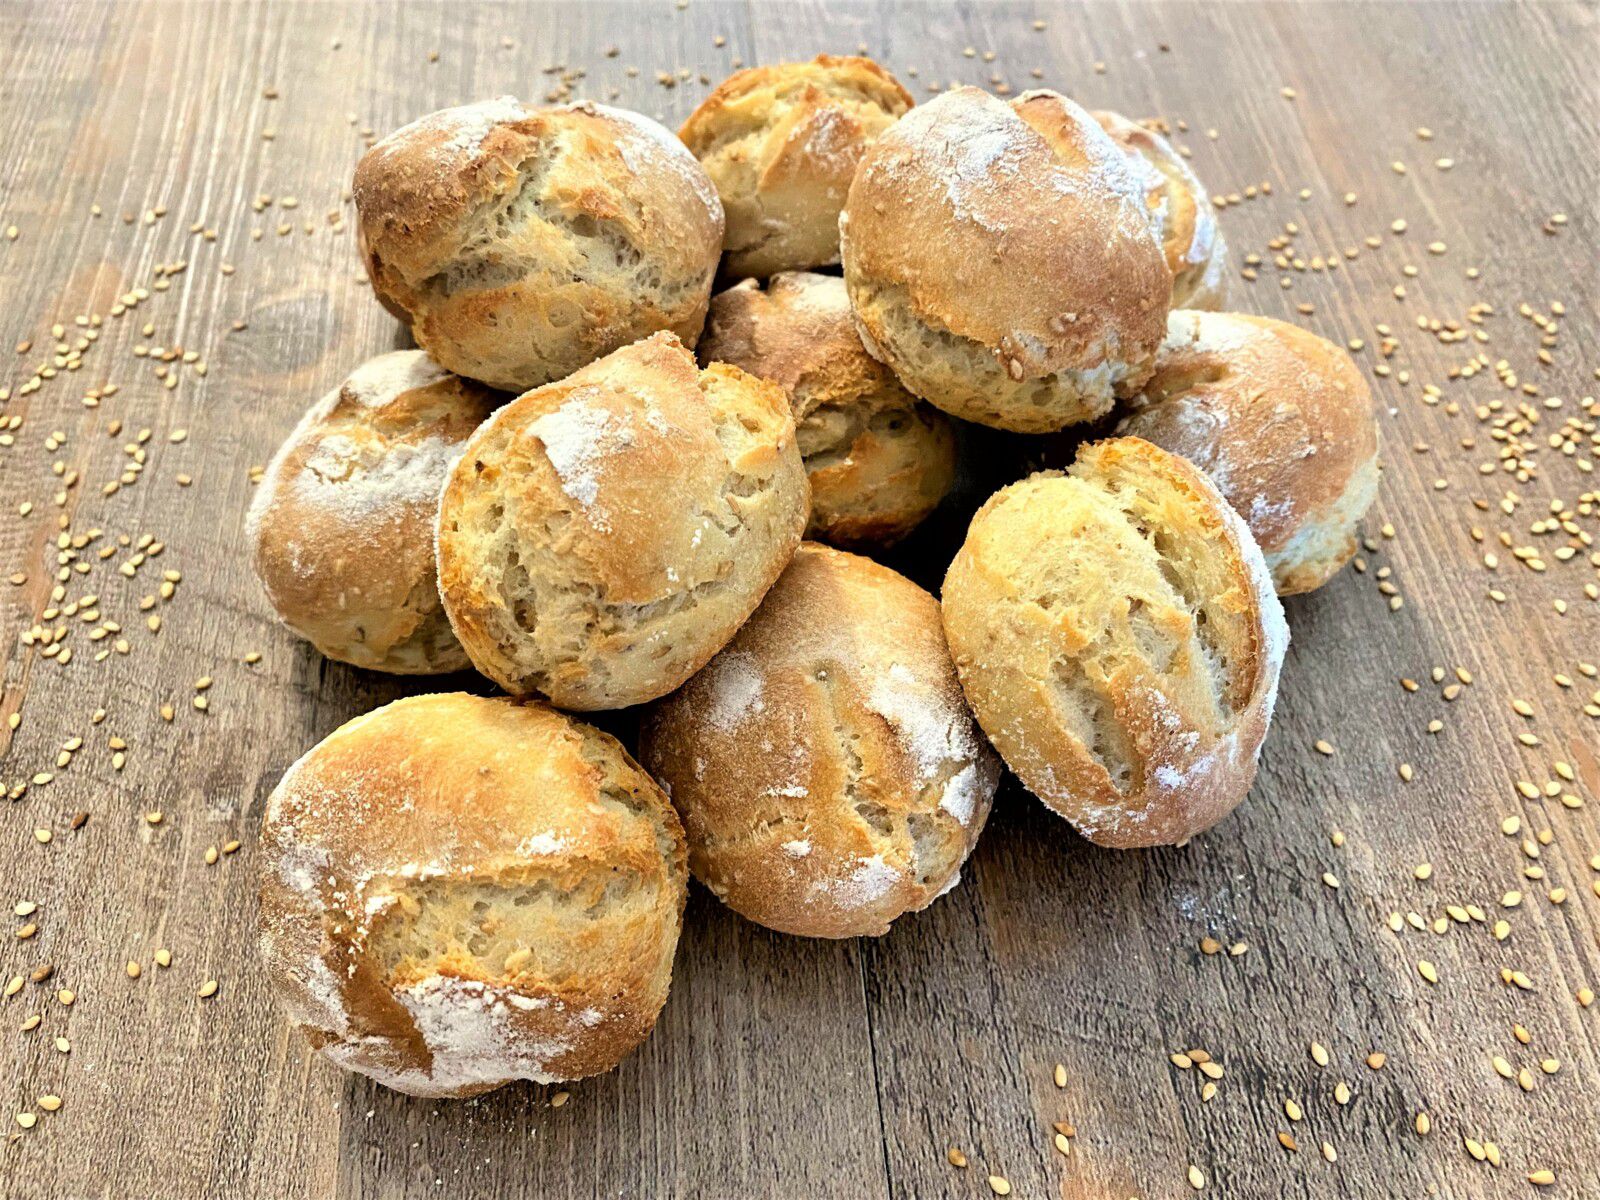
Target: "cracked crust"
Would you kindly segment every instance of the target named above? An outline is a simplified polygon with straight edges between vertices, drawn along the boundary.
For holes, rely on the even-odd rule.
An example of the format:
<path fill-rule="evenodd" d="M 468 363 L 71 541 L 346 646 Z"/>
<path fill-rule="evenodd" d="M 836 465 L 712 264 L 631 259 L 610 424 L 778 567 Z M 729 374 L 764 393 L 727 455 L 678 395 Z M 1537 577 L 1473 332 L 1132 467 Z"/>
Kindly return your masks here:
<path fill-rule="evenodd" d="M 453 458 L 492 409 L 497 397 L 487 389 L 446 372 L 421 351 L 397 351 L 368 360 L 308 411 L 268 465 L 253 498 L 247 524 L 255 568 L 271 604 L 283 622 L 327 657 L 368 669 L 404 674 L 434 674 L 466 668 L 468 658 L 451 630 L 439 597 L 432 534 L 440 493 Z"/>
<path fill-rule="evenodd" d="M 1100 416 L 1147 378 L 1163 333 L 1173 283 L 1148 213 L 1143 173 L 1082 108 L 1051 91 L 1029 91 L 1008 104 L 973 87 L 952 89 L 908 113 L 869 148 L 856 174 L 840 223 L 844 274 L 862 341 L 871 355 L 888 364 L 909 390 L 955 416 L 1018 432 L 1047 432 Z"/>
<path fill-rule="evenodd" d="M 780 388 L 722 363 L 698 371 L 692 354 L 670 333 L 647 338 L 507 405 L 473 436 L 445 486 L 438 527 L 440 585 L 449 619 L 475 666 L 514 695 L 536 693 L 572 710 L 615 708 L 654 699 L 677 687 L 726 643 L 780 573 L 801 539 L 810 499 L 786 398 Z"/>
<path fill-rule="evenodd" d="M 328 1059 L 403 1092 L 425 1096 L 469 1096 L 517 1079 L 570 1080 L 610 1070 L 648 1035 L 667 995 L 688 880 L 681 824 L 664 794 L 612 737 L 538 704 L 453 693 L 407 698 L 346 723 L 290 767 L 268 801 L 261 837 L 260 950 L 274 993 L 288 1016 Z"/>
<path fill-rule="evenodd" d="M 353 183 L 360 246 L 377 298 L 411 325 L 414 336 L 444 367 L 511 392 L 543 385 L 656 330 L 671 330 L 692 344 L 700 331 L 722 242 L 724 218 L 714 187 L 692 154 L 666 129 L 638 114 L 591 103 L 538 108 L 507 97 L 432 113 L 382 140 L 360 159 Z"/>
<path fill-rule="evenodd" d="M 996 749 L 1030 790 L 1089 839 L 1114 848 L 1179 843 L 1221 821 L 1248 793 L 1271 714 L 1288 633 L 1262 554 L 1244 525 L 1201 472 L 1184 460 L 1137 438 L 1118 438 L 1085 446 L 1069 473 L 1043 472 L 1000 491 L 978 511 L 944 581 L 942 617 L 965 694 Z"/>
<path fill-rule="evenodd" d="M 960 692 L 933 596 L 894 572 L 862 557 L 806 542 L 750 621 L 706 668 L 650 712 L 641 734 L 641 758 L 666 786 L 686 825 L 692 872 L 727 904 L 751 920 L 782 932 L 819 937 L 877 936 L 902 914 L 922 909 L 954 885 L 987 817 L 999 774 L 998 760 L 978 733 Z"/>
<path fill-rule="evenodd" d="M 1226 300 L 1228 277 L 1228 251 L 1208 194 L 1197 175 L 1160 132 L 1112 111 L 1097 111 L 1092 114 L 1106 132 L 1130 155 L 1146 181 L 1149 208 L 1156 222 L 1173 281 L 1172 308 L 1215 310 L 1222 308 Z"/>
<path fill-rule="evenodd" d="M 701 362 L 724 361 L 782 386 L 789 397 L 812 493 L 812 514 L 806 535 L 845 547 L 891 546 L 932 512 L 954 483 L 956 447 L 949 420 L 902 388 L 891 372 L 865 352 L 855 331 L 845 284 L 838 278 L 797 271 L 774 276 L 765 287 L 750 279 L 713 297 L 706 333 L 696 349 Z"/>
<path fill-rule="evenodd" d="M 1146 439 L 1198 465 L 1246 522 L 1265 555 L 1280 596 L 1312 591 L 1329 580 L 1357 550 L 1357 527 L 1375 499 L 1378 482 L 1378 431 L 1373 397 L 1361 372 L 1341 348 L 1295 325 L 1249 315 L 1181 311 L 1172 313 L 1154 374 L 1117 430 Z"/>
<path fill-rule="evenodd" d="M 686 120 L 679 134 L 713 179 L 727 215 L 726 272 L 733 277 L 767 275 L 839 262 L 838 217 L 856 167 L 866 146 L 914 104 L 911 96 L 887 71 L 867 58 L 823 55 L 808 62 L 786 63 L 740 70 L 717 86 Z"/>

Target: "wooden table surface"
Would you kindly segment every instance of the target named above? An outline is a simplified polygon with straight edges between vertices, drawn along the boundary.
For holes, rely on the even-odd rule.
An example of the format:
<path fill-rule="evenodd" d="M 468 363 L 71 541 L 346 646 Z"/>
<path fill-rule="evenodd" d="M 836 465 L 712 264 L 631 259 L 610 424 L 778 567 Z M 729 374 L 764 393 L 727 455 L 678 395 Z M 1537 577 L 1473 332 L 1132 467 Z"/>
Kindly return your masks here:
<path fill-rule="evenodd" d="M 10 1197 L 982 1197 L 1002 1175 L 1018 1197 L 1182 1198 L 1195 1168 L 1207 1194 L 1239 1198 L 1600 1196 L 1600 1004 L 1600 781 L 1597 447 L 1596 10 L 1594 4 L 729 4 L 3 4 L 0 20 L 0 718 L 0 853 L 4 900 L 19 912 L 1 950 L 0 1076 L 0 1194 Z M 1258 783 L 1240 811 L 1191 846 L 1141 853 L 1096 849 L 1008 781 L 961 888 L 877 941 L 823 943 L 770 935 L 693 890 L 669 1002 L 652 1038 L 613 1074 L 560 1089 L 516 1085 L 472 1102 L 425 1102 L 390 1093 L 317 1060 L 274 1010 L 254 955 L 255 834 L 265 798 L 288 763 L 341 721 L 418 687 L 327 663 L 275 624 L 248 566 L 242 526 L 252 478 L 304 408 L 365 356 L 406 342 L 360 279 L 345 188 L 365 140 L 440 106 L 508 92 L 615 100 L 675 124 L 732 67 L 860 46 L 925 96 L 953 80 L 1021 90 L 1038 79 L 1092 105 L 1166 118 L 1215 194 L 1237 264 L 1262 259 L 1234 303 L 1349 341 L 1380 396 L 1386 468 L 1365 554 L 1328 587 L 1287 604 L 1294 638 Z M 896 560 L 934 584 L 974 503 L 1038 447 L 978 437 L 967 492 Z M 1168 1059 L 1204 1049 L 1222 1077 Z M 1053 1148 L 1052 1122 L 1074 1128 L 1069 1157 Z"/>

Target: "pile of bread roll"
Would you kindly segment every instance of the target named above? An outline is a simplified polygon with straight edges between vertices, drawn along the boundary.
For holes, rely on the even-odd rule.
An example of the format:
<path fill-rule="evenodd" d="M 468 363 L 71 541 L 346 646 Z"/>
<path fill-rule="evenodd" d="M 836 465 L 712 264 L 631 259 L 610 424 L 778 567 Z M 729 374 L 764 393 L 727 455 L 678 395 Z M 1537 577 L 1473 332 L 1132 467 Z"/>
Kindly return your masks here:
<path fill-rule="evenodd" d="M 920 105 L 868 59 L 828 57 L 734 74 L 673 134 L 641 115 L 590 103 L 541 107 L 503 98 L 424 116 L 373 146 L 354 173 L 360 245 L 376 294 L 421 346 L 364 362 L 302 418 L 265 473 L 249 517 L 258 574 L 282 619 L 326 656 L 376 671 L 432 675 L 473 666 L 507 694 L 417 694 L 349 722 L 295 762 L 272 795 L 263 830 L 263 959 L 289 1015 L 332 1060 L 415 1095 L 471 1095 L 517 1079 L 563 1081 L 607 1070 L 645 1038 L 665 1000 L 691 872 L 727 906 L 771 929 L 815 938 L 878 935 L 956 886 L 1006 768 L 1087 839 L 1114 848 L 1180 843 L 1223 819 L 1251 787 L 1288 637 L 1279 595 L 1316 589 L 1348 559 L 1376 486 L 1376 420 L 1369 389 L 1341 349 L 1278 320 L 1223 313 L 1228 255 L 1202 184 L 1157 131 L 1039 89 L 1009 101 L 963 86 Z M 970 422 L 1031 435 L 1100 422 L 1069 468 L 1016 480 L 981 505 L 936 597 L 870 557 L 912 531 L 950 492 Z M 568 714 L 639 706 L 638 762 L 617 739 Z"/>

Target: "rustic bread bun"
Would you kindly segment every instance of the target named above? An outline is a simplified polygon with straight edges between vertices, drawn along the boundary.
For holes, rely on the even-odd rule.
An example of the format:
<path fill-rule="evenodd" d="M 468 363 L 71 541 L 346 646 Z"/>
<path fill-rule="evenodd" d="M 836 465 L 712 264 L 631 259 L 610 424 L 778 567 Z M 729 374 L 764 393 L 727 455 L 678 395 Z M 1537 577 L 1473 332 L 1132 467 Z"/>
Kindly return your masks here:
<path fill-rule="evenodd" d="M 856 175 L 840 222 L 844 273 L 861 337 L 869 352 L 889 365 L 907 388 L 950 414 L 1018 432 L 1045 432 L 1101 416 L 1146 379 L 1162 336 L 1172 281 L 1147 211 L 1143 176 L 1098 124 L 1074 103 L 1050 91 L 1028 91 L 1009 104 L 974 88 L 962 86 L 912 110 L 869 147 Z"/>
<path fill-rule="evenodd" d="M 353 190 L 359 221 L 359 240 L 375 292 L 390 310 L 402 312 L 419 344 L 450 370 L 516 392 L 542 385 L 657 330 L 671 330 L 692 343 L 700 331 L 724 232 L 721 206 L 705 171 L 668 131 L 639 114 L 588 103 L 539 108 L 508 98 L 437 111 L 374 145 L 357 166 Z"/>
<path fill-rule="evenodd" d="M 954 483 L 955 439 L 947 419 L 903 389 L 890 371 L 865 352 L 853 326 L 846 287 L 839 278 L 800 272 L 775 275 L 764 288 L 750 279 L 713 297 L 706 330 L 697 351 L 701 363 L 726 362 L 782 386 L 788 395 L 811 488 L 812 510 L 807 535 L 844 546 L 887 546 L 900 539 L 932 511 Z"/>
<path fill-rule="evenodd" d="M 998 761 L 975 730 L 946 648 L 936 600 L 909 580 L 863 557 L 809 543 L 802 545 L 757 612 L 710 665 L 651 711 L 642 734 L 641 758 L 666 786 L 686 825 L 692 872 L 728 905 L 753 921 L 782 932 L 821 937 L 876 936 L 904 912 L 920 910 L 953 887 L 986 819 L 999 774 Z"/>
<path fill-rule="evenodd" d="M 256 571 L 273 606 L 285 623 L 328 657 L 369 669 L 408 674 L 445 673 L 467 667 L 467 659 L 451 629 L 438 594 L 432 531 L 446 474 L 469 436 L 493 409 L 493 393 L 443 370 L 422 351 L 396 351 L 370 359 L 308 411 L 269 464 L 252 501 L 247 524 Z"/>
<path fill-rule="evenodd" d="M 1228 254 L 1208 193 L 1190 166 L 1160 133 L 1114 112 L 1098 111 L 1092 114 L 1106 132 L 1131 156 L 1144 177 L 1150 211 L 1155 219 L 1169 269 L 1174 276 L 1171 304 L 1175 308 L 1216 310 L 1225 303 L 1228 277 Z"/>
<path fill-rule="evenodd" d="M 808 517 L 808 490 L 783 390 L 722 363 L 698 371 L 692 353 L 665 332 L 624 348 L 556 383 L 527 393 L 490 418 L 470 441 L 443 492 L 438 533 L 441 593 L 452 624 L 475 666 L 513 694 L 540 693 L 564 708 L 615 708 L 657 698 L 681 684 L 721 648 L 755 608 L 797 547 Z"/>
<path fill-rule="evenodd" d="M 1039 473 L 1000 491 L 980 509 L 944 581 L 944 625 L 967 698 L 996 748 L 1025 785 L 1088 838 L 1104 846 L 1125 847 L 1178 843 L 1212 826 L 1234 808 L 1249 790 L 1272 710 L 1288 630 L 1261 553 L 1246 528 L 1201 472 L 1187 462 L 1135 437 L 1086 445 L 1068 474 Z"/>
<path fill-rule="evenodd" d="M 734 277 L 808 268 L 839 262 L 838 216 L 864 147 L 913 105 L 912 97 L 888 72 L 867 58 L 821 55 L 811 61 L 745 69 L 726 79 L 690 114 L 679 135 L 706 168 L 721 198 L 727 216 L 726 269 Z"/>
<path fill-rule="evenodd" d="M 540 705 L 456 693 L 406 698 L 344 724 L 292 766 L 269 799 L 261 837 L 260 949 L 270 982 L 288 1016 L 331 1061 L 405 1093 L 427 1096 L 468 1096 L 517 1080 L 564 1081 L 609 1070 L 648 1036 L 667 995 L 686 891 L 685 847 L 680 822 L 660 789 L 610 736 Z"/>
<path fill-rule="evenodd" d="M 1297 326 L 1259 316 L 1183 311 L 1173 313 L 1155 372 L 1117 430 L 1155 443 L 1199 466 L 1244 520 L 1264 553 L 1280 596 L 1311 591 L 1328 581 L 1357 550 L 1356 527 L 1375 499 L 1378 483 L 1378 433 L 1373 397 L 1359 369 L 1341 348 Z"/>

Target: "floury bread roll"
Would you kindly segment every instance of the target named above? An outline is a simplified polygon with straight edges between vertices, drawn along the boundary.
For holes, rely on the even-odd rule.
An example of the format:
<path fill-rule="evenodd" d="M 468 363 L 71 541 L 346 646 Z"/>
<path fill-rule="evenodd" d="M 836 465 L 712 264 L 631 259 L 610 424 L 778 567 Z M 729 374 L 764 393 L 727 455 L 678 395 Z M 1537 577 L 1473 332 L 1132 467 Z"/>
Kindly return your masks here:
<path fill-rule="evenodd" d="M 1378 485 L 1378 433 L 1373 398 L 1360 370 L 1341 348 L 1295 325 L 1259 316 L 1182 311 L 1173 313 L 1154 375 L 1131 405 L 1118 430 L 1151 441 L 1199 466 L 1246 522 L 1263 552 L 1280 596 L 1311 591 L 1328 581 L 1357 550 L 1357 527 L 1375 499 Z"/>
<path fill-rule="evenodd" d="M 406 698 L 341 726 L 290 768 L 269 799 L 261 837 L 260 948 L 270 981 L 287 1015 L 330 1060 L 400 1091 L 423 1096 L 469 1096 L 521 1078 L 546 1083 L 610 1070 L 648 1035 L 667 995 L 686 891 L 685 847 L 679 820 L 664 794 L 612 737 L 543 706 L 455 693 Z"/>
<path fill-rule="evenodd" d="M 808 487 L 783 389 L 721 363 L 699 371 L 691 352 L 666 332 L 628 346 L 554 384 L 529 392 L 499 411 L 470 441 L 443 492 L 438 532 L 441 591 L 449 618 L 475 666 L 513 694 L 539 693 L 563 708 L 617 708 L 654 699 L 682 684 L 730 639 L 786 565 L 807 525 Z"/>
<path fill-rule="evenodd" d="M 838 216 L 864 148 L 913 104 L 912 97 L 888 72 L 867 58 L 820 55 L 815 60 L 741 70 L 721 83 L 693 112 L 679 134 L 706 168 L 719 192 L 727 216 L 727 272 L 735 278 L 834 264 L 839 260 Z"/>
<path fill-rule="evenodd" d="M 1030 790 L 1094 842 L 1117 848 L 1179 843 L 1217 823 L 1246 796 L 1270 718 L 1289 633 L 1265 563 L 1248 530 L 1201 472 L 1186 461 L 1135 437 L 1086 445 L 1069 473 L 1039 473 L 998 492 L 978 512 L 943 584 L 943 622 L 966 695 L 995 748 Z"/>
<path fill-rule="evenodd" d="M 866 353 L 854 329 L 845 284 L 835 277 L 797 271 L 774 276 L 765 287 L 750 279 L 713 297 L 706 331 L 697 350 L 701 363 L 723 361 L 781 385 L 789 396 L 813 499 L 808 535 L 842 546 L 886 546 L 900 539 L 931 513 L 955 481 L 955 440 L 948 419 L 904 390 L 889 370 Z"/>
<path fill-rule="evenodd" d="M 1173 280 L 1172 307 L 1179 308 L 1218 310 L 1226 300 L 1228 253 L 1209 196 L 1194 171 L 1161 134 L 1114 112 L 1097 111 L 1093 115 L 1108 134 L 1130 154 L 1145 177 L 1149 207 L 1155 220 Z"/>
<path fill-rule="evenodd" d="M 1150 373 L 1170 302 L 1172 278 L 1148 211 L 1145 174 L 1084 109 L 1051 91 L 1030 91 L 1007 103 L 975 88 L 961 86 L 912 110 L 869 147 L 852 185 L 840 223 L 844 276 L 863 343 L 914 393 L 955 416 L 1017 432 L 1048 432 L 1105 415 L 1116 396 L 1135 392 Z"/>
<path fill-rule="evenodd" d="M 256 571 L 273 606 L 285 623 L 328 657 L 369 669 L 408 674 L 440 673 L 466 668 L 468 659 L 451 630 L 438 593 L 432 532 L 440 493 L 454 457 L 491 411 L 496 398 L 489 390 L 446 372 L 421 351 L 396 351 L 365 361 L 338 387 L 310 409 L 270 463 L 255 493 L 247 524 Z"/>
<path fill-rule="evenodd" d="M 985 821 L 999 776 L 999 763 L 973 725 L 952 666 L 934 598 L 902 576 L 865 558 L 807 542 L 739 635 L 702 671 L 650 713 L 642 735 L 641 759 L 667 786 L 689 834 L 691 870 L 725 903 L 748 918 L 781 932 L 833 938 L 883 934 L 900 914 L 923 908 L 954 885 Z"/>
<path fill-rule="evenodd" d="M 607 353 L 659 330 L 670 330 L 692 344 L 700 332 L 722 243 L 723 213 L 714 188 L 696 159 L 668 130 L 635 113 L 589 103 L 540 108 L 507 97 L 435 112 L 383 139 L 359 161 L 353 187 L 361 249 L 378 299 L 409 323 L 418 343 L 456 373 L 517 393 L 562 377 Z"/>

